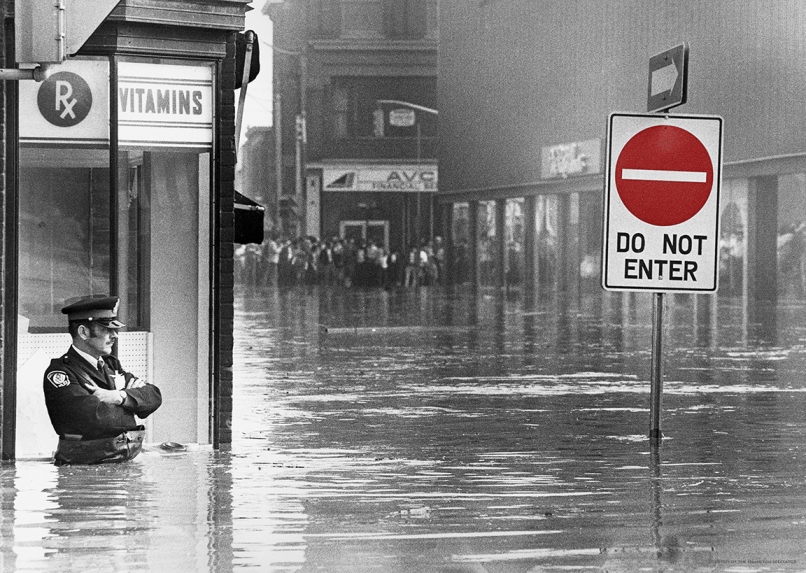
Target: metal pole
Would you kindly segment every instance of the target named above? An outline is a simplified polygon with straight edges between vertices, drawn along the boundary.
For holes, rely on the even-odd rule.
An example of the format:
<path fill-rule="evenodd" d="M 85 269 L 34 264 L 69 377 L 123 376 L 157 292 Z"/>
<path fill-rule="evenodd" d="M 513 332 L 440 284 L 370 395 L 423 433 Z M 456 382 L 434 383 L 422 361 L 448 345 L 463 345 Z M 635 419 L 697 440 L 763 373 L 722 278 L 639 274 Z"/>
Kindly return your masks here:
<path fill-rule="evenodd" d="M 304 129 L 303 125 L 303 117 L 301 114 L 296 116 L 295 157 L 295 196 L 298 205 L 302 203 L 303 194 L 302 175 L 303 171 L 302 160 L 302 130 Z"/>
<path fill-rule="evenodd" d="M 283 156 L 282 145 L 282 98 L 279 91 L 275 94 L 274 103 L 274 118 L 275 160 L 275 182 L 276 192 L 275 203 L 276 207 L 275 212 L 275 217 L 276 229 L 282 233 L 287 229 L 287 224 L 283 224 L 280 214 L 281 200 L 283 193 L 283 167 L 282 160 Z"/>
<path fill-rule="evenodd" d="M 663 321 L 664 299 L 663 293 L 653 293 L 653 320 L 652 343 L 651 370 L 650 417 L 650 431 L 649 436 L 651 445 L 656 446 L 660 443 L 662 436 L 660 424 L 663 370 Z"/>
<path fill-rule="evenodd" d="M 299 58 L 299 98 L 300 114 L 302 125 L 302 137 L 298 144 L 297 157 L 298 166 L 297 167 L 299 180 L 296 189 L 298 205 L 301 209 L 300 222 L 301 234 L 306 235 L 312 234 L 314 230 L 307 230 L 308 212 L 308 205 L 307 190 L 303 185 L 307 173 L 306 164 L 307 126 L 307 57 L 305 53 L 301 52 Z"/>
<path fill-rule="evenodd" d="M 418 189 L 416 192 L 416 232 L 417 234 L 416 239 L 418 246 L 422 239 L 421 224 L 421 194 Z M 416 119 L 416 141 L 417 167 L 418 171 L 420 169 L 421 153 L 421 126 L 418 116 Z"/>

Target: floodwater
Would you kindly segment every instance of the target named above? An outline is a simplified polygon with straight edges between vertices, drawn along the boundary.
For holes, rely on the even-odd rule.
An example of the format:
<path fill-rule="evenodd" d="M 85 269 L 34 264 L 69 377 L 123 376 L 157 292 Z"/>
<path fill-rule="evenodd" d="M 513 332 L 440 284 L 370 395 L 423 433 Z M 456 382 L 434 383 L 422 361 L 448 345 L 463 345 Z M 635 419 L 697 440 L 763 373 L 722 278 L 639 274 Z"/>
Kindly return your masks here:
<path fill-rule="evenodd" d="M 4 571 L 205 571 L 468 573 L 583 571 L 806 571 L 806 305 L 800 302 L 750 308 L 740 300 L 708 296 L 666 296 L 662 444 L 654 449 L 648 441 L 652 298 L 647 294 L 595 293 L 577 297 L 537 296 L 519 292 L 425 289 L 400 291 L 301 288 L 240 290 L 236 299 L 234 440 L 231 448 L 165 452 L 154 446 L 128 465 L 58 468 L 36 460 L 4 465 L 0 477 L 0 568 Z"/>

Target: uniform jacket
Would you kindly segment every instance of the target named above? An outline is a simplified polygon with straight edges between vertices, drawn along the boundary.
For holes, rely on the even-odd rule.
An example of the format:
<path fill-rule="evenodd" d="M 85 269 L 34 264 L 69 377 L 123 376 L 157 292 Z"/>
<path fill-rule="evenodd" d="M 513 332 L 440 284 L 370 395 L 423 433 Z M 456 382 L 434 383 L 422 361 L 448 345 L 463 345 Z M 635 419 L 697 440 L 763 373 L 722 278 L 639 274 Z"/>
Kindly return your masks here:
<path fill-rule="evenodd" d="M 106 372 L 101 372 L 83 358 L 72 347 L 62 357 L 53 359 L 45 373 L 43 385 L 46 405 L 54 429 L 59 436 L 80 435 L 84 439 L 95 439 L 115 436 L 138 427 L 135 417 L 145 418 L 155 411 L 162 403 L 160 390 L 155 385 L 147 384 L 139 388 L 123 388 L 127 398 L 122 405 L 105 404 L 86 388 L 87 380 L 91 380 L 100 388 L 116 390 L 113 374 L 118 373 L 129 385 L 135 376 L 122 370 L 119 360 L 113 356 L 105 356 Z"/>

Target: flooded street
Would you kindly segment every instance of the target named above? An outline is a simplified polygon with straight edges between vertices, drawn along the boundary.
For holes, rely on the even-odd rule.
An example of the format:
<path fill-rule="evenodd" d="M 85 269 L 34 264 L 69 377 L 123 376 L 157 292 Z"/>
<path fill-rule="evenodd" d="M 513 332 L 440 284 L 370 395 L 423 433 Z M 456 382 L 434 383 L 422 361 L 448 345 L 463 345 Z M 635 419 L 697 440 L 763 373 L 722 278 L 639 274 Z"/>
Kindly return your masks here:
<path fill-rule="evenodd" d="M 806 305 L 790 303 L 747 311 L 737 299 L 685 296 L 668 296 L 662 427 L 665 438 L 657 450 L 648 444 L 651 295 L 600 293 L 569 299 L 495 291 L 297 289 L 240 290 L 236 302 L 234 444 L 221 452 L 200 448 L 171 453 L 152 447 L 129 465 L 57 468 L 39 460 L 1 466 L 0 568 L 4 571 L 224 571 L 456 573 L 570 571 L 806 571 Z"/>

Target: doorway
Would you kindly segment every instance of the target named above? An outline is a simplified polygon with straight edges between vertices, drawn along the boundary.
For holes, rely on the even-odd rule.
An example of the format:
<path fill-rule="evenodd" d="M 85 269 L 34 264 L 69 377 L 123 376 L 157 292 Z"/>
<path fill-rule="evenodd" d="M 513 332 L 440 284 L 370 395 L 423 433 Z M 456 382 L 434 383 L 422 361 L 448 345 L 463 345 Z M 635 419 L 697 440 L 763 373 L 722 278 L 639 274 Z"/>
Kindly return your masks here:
<path fill-rule="evenodd" d="M 389 221 L 383 220 L 373 220 L 357 221 L 340 221 L 340 235 L 343 239 L 348 240 L 352 239 L 356 244 L 373 242 L 377 246 L 381 247 L 388 251 L 389 247 Z"/>

